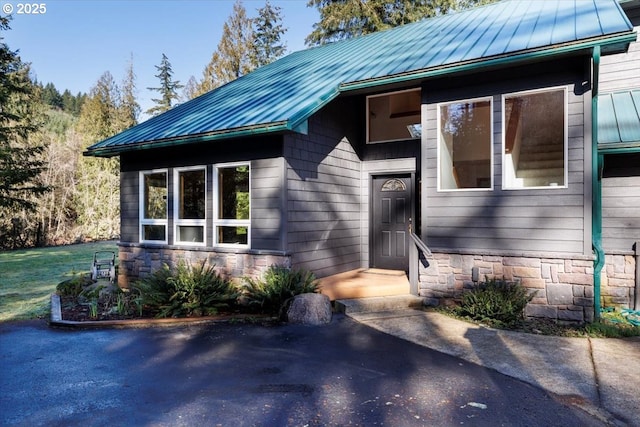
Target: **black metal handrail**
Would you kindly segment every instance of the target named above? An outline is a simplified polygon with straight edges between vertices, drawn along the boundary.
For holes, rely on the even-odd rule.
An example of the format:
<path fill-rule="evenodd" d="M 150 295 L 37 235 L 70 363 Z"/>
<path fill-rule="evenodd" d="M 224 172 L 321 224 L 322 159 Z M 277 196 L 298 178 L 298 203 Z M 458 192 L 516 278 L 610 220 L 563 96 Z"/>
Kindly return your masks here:
<path fill-rule="evenodd" d="M 431 251 L 427 246 L 421 239 L 421 238 L 411 231 L 409 232 L 410 236 L 414 242 L 418 249 L 420 249 L 425 255 L 429 256 L 433 255 Z"/>

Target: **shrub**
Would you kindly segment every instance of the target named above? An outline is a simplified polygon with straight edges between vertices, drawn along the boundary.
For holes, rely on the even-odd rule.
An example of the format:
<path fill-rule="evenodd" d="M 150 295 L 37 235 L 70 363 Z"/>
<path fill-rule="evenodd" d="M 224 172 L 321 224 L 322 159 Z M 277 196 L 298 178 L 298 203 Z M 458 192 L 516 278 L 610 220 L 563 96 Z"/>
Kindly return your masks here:
<path fill-rule="evenodd" d="M 280 266 L 271 266 L 265 273 L 262 280 L 257 280 L 250 278 L 244 278 L 245 284 L 243 290 L 243 294 L 244 300 L 248 306 L 255 309 L 261 313 L 275 315 L 280 314 L 288 301 L 296 295 L 306 293 L 314 293 L 319 292 L 314 274 L 305 270 L 292 270 L 288 268 Z"/>
<path fill-rule="evenodd" d="M 159 312 L 157 317 L 183 317 L 209 315 L 216 314 L 221 308 L 229 308 L 234 305 L 238 295 L 236 287 L 229 281 L 223 278 L 210 266 L 203 262 L 193 266 L 181 260 L 173 270 L 166 265 L 148 277 L 136 282 L 133 286 L 139 293 L 143 304 Z"/>
<path fill-rule="evenodd" d="M 78 297 L 82 293 L 85 288 L 93 283 L 89 275 L 79 275 L 64 281 L 58 284 L 56 288 L 57 294 L 61 296 Z"/>
<path fill-rule="evenodd" d="M 476 288 L 463 294 L 461 306 L 458 309 L 460 315 L 467 316 L 475 320 L 490 320 L 499 322 L 506 325 L 511 325 L 519 321 L 524 319 L 524 309 L 529 302 L 534 298 L 535 293 L 529 294 L 526 288 L 519 283 L 515 282 L 509 282 L 503 279 L 490 279 L 482 283 Z"/>

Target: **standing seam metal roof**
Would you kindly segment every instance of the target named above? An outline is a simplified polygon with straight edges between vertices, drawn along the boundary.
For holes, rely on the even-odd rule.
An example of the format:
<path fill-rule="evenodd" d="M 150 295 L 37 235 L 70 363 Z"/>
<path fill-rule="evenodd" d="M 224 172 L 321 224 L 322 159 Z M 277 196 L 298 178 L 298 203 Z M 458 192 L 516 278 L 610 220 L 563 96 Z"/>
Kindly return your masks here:
<path fill-rule="evenodd" d="M 598 98 L 598 137 L 599 148 L 604 149 L 626 147 L 640 147 L 640 89 L 622 91 L 613 93 L 601 94 Z"/>
<path fill-rule="evenodd" d="M 281 59 L 88 148 L 86 154 L 108 156 L 131 150 L 199 140 L 220 139 L 234 136 L 294 129 L 310 116 L 344 91 L 355 88 L 359 85 L 372 86 L 378 81 L 400 76 L 410 80 L 437 70 L 453 68 L 461 64 L 483 64 L 492 60 L 535 52 L 557 53 L 560 48 L 587 49 L 596 45 L 626 44 L 635 39 L 632 26 L 615 0 L 561 0 L 549 1 L 511 0 L 401 26 L 393 29 L 293 53 Z"/>

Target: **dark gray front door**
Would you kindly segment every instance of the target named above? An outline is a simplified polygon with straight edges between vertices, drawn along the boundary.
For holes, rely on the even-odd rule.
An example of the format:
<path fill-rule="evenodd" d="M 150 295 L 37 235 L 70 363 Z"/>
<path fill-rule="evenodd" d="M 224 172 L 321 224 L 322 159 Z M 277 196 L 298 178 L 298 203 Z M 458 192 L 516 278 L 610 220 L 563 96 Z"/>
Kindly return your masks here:
<path fill-rule="evenodd" d="M 412 207 L 412 194 L 411 177 L 407 175 L 386 175 L 373 177 L 372 190 L 372 206 L 373 210 L 372 217 L 372 267 L 408 271 L 409 229 Z"/>

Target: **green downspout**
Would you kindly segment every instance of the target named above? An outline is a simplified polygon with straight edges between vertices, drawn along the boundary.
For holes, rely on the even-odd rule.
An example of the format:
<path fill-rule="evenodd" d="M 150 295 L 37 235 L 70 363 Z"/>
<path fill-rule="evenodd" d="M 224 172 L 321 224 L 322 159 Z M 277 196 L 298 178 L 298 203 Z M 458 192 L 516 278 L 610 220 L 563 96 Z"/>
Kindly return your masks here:
<path fill-rule="evenodd" d="M 600 319 L 601 303 L 601 291 L 600 287 L 601 281 L 601 272 L 604 266 L 605 256 L 602 246 L 602 208 L 600 167 L 603 163 L 601 156 L 598 152 L 598 96 L 600 53 L 600 46 L 595 46 L 592 53 L 593 65 L 592 118 L 592 243 L 595 254 L 594 267 L 594 315 L 596 320 Z"/>

